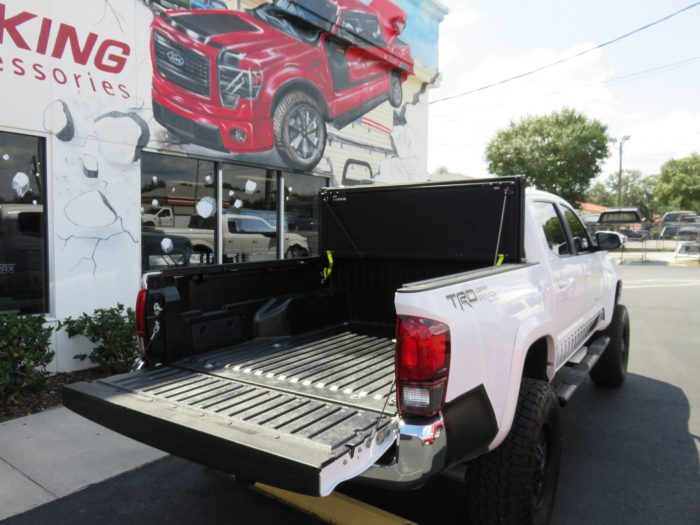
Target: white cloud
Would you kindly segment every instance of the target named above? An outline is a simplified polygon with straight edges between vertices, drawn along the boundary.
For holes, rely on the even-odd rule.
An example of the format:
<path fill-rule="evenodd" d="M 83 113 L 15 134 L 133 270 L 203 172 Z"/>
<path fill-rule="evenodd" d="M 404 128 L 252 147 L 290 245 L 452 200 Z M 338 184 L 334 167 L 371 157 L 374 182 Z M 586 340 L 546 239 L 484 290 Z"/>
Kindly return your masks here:
<path fill-rule="evenodd" d="M 487 166 L 484 157 L 486 146 L 497 130 L 526 115 L 543 115 L 569 106 L 608 125 L 611 136 L 631 135 L 624 149 L 624 169 L 640 169 L 645 174 L 657 173 L 661 164 L 674 156 L 679 157 L 700 150 L 700 114 L 680 110 L 655 113 L 629 106 L 624 98 L 616 99 L 611 85 L 605 83 L 617 74 L 603 65 L 603 51 L 598 50 L 522 79 L 476 93 L 430 106 L 429 153 L 429 172 L 444 164 L 452 171 L 474 176 L 487 176 Z M 506 77 L 530 70 L 588 49 L 593 45 L 585 42 L 566 50 L 537 49 L 515 56 L 487 56 L 472 64 L 455 59 L 451 54 L 462 39 L 459 24 L 448 25 L 448 20 L 454 18 L 451 13 L 441 28 L 441 69 L 443 80 L 440 88 L 430 91 L 430 99 L 435 100 L 501 80 Z M 613 147 L 613 153 L 604 167 L 604 174 L 617 171 L 618 151 Z M 442 54 L 447 49 L 447 57 Z"/>

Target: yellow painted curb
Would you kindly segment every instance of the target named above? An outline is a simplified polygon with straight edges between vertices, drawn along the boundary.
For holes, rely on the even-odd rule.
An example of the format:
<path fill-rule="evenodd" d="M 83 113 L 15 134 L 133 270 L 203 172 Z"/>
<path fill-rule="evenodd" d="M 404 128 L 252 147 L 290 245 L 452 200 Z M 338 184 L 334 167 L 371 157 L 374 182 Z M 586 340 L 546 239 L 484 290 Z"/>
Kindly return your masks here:
<path fill-rule="evenodd" d="M 385 525 L 418 525 L 413 522 L 372 506 L 360 501 L 342 494 L 334 493 L 327 497 L 315 497 L 298 494 L 259 483 L 255 483 L 254 488 L 260 492 L 279 500 L 302 511 L 309 513 L 326 522 L 337 525 L 356 525 L 360 524 Z"/>

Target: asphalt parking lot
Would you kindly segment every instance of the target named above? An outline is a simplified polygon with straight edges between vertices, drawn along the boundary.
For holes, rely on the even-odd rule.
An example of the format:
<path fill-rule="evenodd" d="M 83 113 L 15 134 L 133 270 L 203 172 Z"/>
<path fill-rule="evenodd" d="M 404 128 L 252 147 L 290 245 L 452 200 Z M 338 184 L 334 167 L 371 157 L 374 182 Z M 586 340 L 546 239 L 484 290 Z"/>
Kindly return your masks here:
<path fill-rule="evenodd" d="M 700 515 L 700 379 L 700 267 L 681 267 L 647 264 L 622 266 L 625 288 L 622 299 L 629 307 L 632 325 L 632 345 L 628 379 L 622 389 L 600 390 L 587 381 L 564 411 L 564 450 L 553 524 L 696 524 Z M 157 522 L 179 524 L 206 523 L 316 523 L 315 519 L 239 485 L 197 465 L 172 457 L 168 457 L 7 520 L 7 525 L 45 523 L 118 523 L 143 524 Z M 342 492 L 418 523 L 464 523 L 463 484 L 443 478 L 425 488 L 411 493 L 398 493 L 343 486 Z"/>

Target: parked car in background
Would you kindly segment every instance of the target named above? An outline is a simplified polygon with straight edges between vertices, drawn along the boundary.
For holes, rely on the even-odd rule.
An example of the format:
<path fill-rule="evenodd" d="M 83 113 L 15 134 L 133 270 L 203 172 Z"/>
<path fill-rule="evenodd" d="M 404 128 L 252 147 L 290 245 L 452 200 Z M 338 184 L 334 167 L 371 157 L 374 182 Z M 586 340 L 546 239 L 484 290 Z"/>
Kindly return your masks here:
<path fill-rule="evenodd" d="M 186 266 L 190 264 L 190 260 L 193 253 L 192 245 L 189 239 L 183 236 L 173 235 L 156 230 L 151 227 L 145 226 L 142 230 L 141 244 L 142 252 L 142 271 L 149 269 L 153 269 L 167 267 Z"/>
<path fill-rule="evenodd" d="M 226 228 L 223 229 L 223 262 L 238 262 L 274 259 L 276 255 L 277 241 L 277 235 L 276 228 L 263 218 L 253 215 L 224 213 Z M 190 240 L 195 257 L 199 257 L 199 262 L 209 264 L 214 263 L 216 217 L 204 218 L 194 214 L 190 219 L 188 227 L 163 227 L 157 230 L 163 234 L 181 236 Z M 285 259 L 307 257 L 309 253 L 308 239 L 300 234 L 286 232 L 285 237 Z"/>
<path fill-rule="evenodd" d="M 629 239 L 634 240 L 644 241 L 650 239 L 651 233 L 647 230 L 638 229 L 638 230 L 626 228 L 622 228 L 618 231 Z"/>
<path fill-rule="evenodd" d="M 700 224 L 677 224 L 675 225 L 663 227 L 660 236 L 661 239 L 669 239 L 692 240 L 700 238 Z"/>
<path fill-rule="evenodd" d="M 174 226 L 174 217 L 172 207 L 168 206 L 165 206 L 158 209 L 151 209 L 147 212 L 142 213 L 142 226 Z"/>
<path fill-rule="evenodd" d="M 693 224 L 699 222 L 697 213 L 690 211 L 670 211 L 665 213 L 661 221 L 663 227 L 664 224 L 683 223 L 688 223 Z"/>

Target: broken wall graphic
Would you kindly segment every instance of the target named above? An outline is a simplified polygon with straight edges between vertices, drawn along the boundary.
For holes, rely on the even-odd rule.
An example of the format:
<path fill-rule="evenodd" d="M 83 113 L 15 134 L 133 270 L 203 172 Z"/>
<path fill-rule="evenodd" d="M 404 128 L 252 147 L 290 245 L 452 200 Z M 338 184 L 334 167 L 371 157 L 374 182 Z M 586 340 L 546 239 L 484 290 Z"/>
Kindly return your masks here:
<path fill-rule="evenodd" d="M 82 308 L 112 304 L 115 298 L 130 302 L 140 275 L 139 261 L 142 255 L 140 157 L 141 148 L 196 157 L 243 161 L 266 167 L 293 168 L 332 176 L 334 184 L 381 180 L 419 180 L 425 175 L 426 89 L 437 76 L 437 28 L 443 14 L 435 0 L 294 0 L 217 2 L 213 0 L 0 0 L 0 17 L 4 28 L 0 45 L 0 92 L 3 102 L 3 126 L 18 132 L 47 138 L 47 207 L 51 253 L 49 262 L 58 310 L 71 315 L 76 283 L 93 283 L 80 289 Z M 9 181 L 14 192 L 27 192 L 28 170 Z M 180 240 L 159 238 L 150 243 L 164 254 Z M 217 207 L 211 195 L 197 207 L 206 215 Z"/>
<path fill-rule="evenodd" d="M 402 105 L 422 103 L 414 96 L 437 76 L 437 27 L 444 11 L 433 13 L 424 7 L 436 5 L 434 1 L 344 0 L 275 0 L 271 2 L 242 2 L 249 10 L 196 10 L 194 2 L 148 2 L 156 15 L 150 29 L 152 70 L 153 146 L 162 149 L 176 149 L 192 155 L 204 155 L 332 175 L 336 184 L 355 181 L 358 170 L 368 182 L 379 175 L 384 159 L 398 157 L 413 146 L 424 149 L 411 129 L 393 135 L 394 127 L 409 125 L 413 112 L 403 110 Z M 409 180 L 427 176 L 425 155 L 413 151 L 410 162 L 398 164 L 384 174 L 384 179 Z M 416 127 L 427 125 L 422 112 Z M 400 173 L 398 165 L 411 165 L 411 169 Z M 410 32 L 412 23 L 419 29 Z M 413 56 L 414 44 L 419 56 Z M 402 37 L 410 34 L 410 42 Z"/>
<path fill-rule="evenodd" d="M 138 17 L 150 16 L 152 12 L 140 3 L 121 0 L 68 0 L 59 3 L 46 0 L 0 1 L 0 18 L 3 22 L 3 37 L 0 43 L 0 92 L 3 102 L 3 125 L 18 133 L 46 137 L 46 203 L 49 243 L 48 271 L 56 291 L 52 311 L 64 315 L 77 314 L 92 308 L 112 305 L 117 301 L 131 303 L 139 277 L 140 232 L 139 202 L 140 152 L 151 138 L 147 120 L 152 117 L 137 92 L 138 52 L 134 37 Z M 18 195 L 27 191 L 26 173 L 14 176 L 12 187 Z"/>

